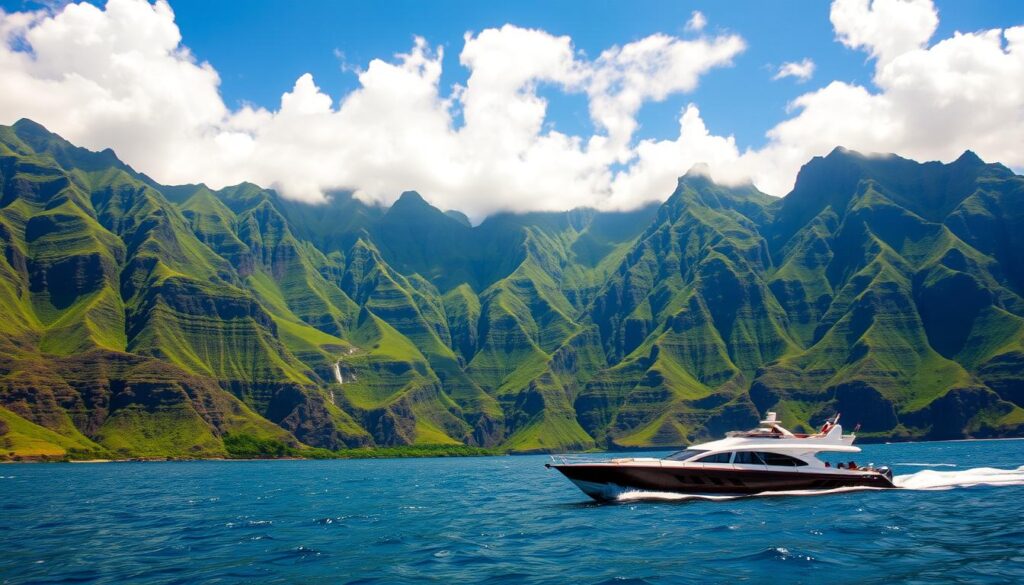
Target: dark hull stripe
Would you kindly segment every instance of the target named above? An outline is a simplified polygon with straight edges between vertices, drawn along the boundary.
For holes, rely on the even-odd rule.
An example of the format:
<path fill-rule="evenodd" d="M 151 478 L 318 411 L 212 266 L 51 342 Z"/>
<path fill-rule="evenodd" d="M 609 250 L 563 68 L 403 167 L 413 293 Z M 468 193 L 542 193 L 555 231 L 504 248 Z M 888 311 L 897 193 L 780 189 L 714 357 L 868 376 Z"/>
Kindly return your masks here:
<path fill-rule="evenodd" d="M 750 494 L 772 491 L 831 489 L 842 487 L 859 487 L 892 488 L 896 487 L 887 477 L 879 473 L 865 471 L 840 474 L 797 471 L 789 472 L 758 470 L 653 467 L 621 465 L 551 465 L 583 489 L 583 485 L 594 486 L 605 486 L 604 490 L 583 490 L 596 499 L 606 499 L 608 494 L 628 489 L 695 494 Z"/>

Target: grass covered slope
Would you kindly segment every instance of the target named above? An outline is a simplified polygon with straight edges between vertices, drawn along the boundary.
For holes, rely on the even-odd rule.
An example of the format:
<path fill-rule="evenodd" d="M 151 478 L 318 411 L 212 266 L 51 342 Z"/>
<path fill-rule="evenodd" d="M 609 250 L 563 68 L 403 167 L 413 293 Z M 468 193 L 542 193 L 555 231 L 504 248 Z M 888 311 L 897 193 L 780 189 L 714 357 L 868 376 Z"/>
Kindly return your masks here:
<path fill-rule="evenodd" d="M 893 156 L 872 160 L 839 149 L 823 159 L 815 159 L 803 169 L 795 192 L 777 204 L 776 222 L 768 228 L 778 246 L 777 258 L 783 267 L 773 277 L 773 288 L 791 299 L 794 292 L 814 290 L 814 303 L 787 302 L 796 321 L 810 324 L 809 316 L 817 316 L 817 324 L 800 332 L 806 348 L 767 366 L 754 382 L 751 395 L 760 408 L 776 407 L 814 418 L 833 408 L 864 424 L 864 431 L 880 436 L 949 438 L 967 436 L 988 436 L 1020 432 L 1021 399 L 1010 390 L 1019 384 L 1020 369 L 1004 368 L 987 383 L 985 365 L 1019 354 L 1020 286 L 997 258 L 998 246 L 983 251 L 970 243 L 971 231 L 964 226 L 981 221 L 1015 222 L 1012 210 L 1019 205 L 1023 180 L 999 165 L 986 165 L 969 152 L 951 165 L 920 164 Z M 1001 209 L 977 209 L 972 204 L 981 194 L 998 195 L 1011 214 Z M 792 228 L 809 216 L 816 218 L 794 232 Z"/>
<path fill-rule="evenodd" d="M 214 191 L 203 185 L 162 186 L 120 162 L 113 153 L 82 150 L 28 120 L 0 132 L 0 458 L 325 456 L 387 447 L 424 453 L 488 450 L 538 451 L 682 444 L 753 423 L 761 410 L 776 408 L 794 428 L 808 428 L 836 410 L 873 437 L 947 437 L 1020 435 L 1024 425 L 1024 179 L 968 153 L 949 165 L 837 151 L 806 164 L 790 196 L 774 200 L 750 186 L 722 187 L 695 168 L 665 203 L 627 212 L 503 213 L 474 226 L 461 214 L 436 209 L 412 191 L 385 210 L 340 192 L 322 206 L 303 205 L 249 183 Z"/>

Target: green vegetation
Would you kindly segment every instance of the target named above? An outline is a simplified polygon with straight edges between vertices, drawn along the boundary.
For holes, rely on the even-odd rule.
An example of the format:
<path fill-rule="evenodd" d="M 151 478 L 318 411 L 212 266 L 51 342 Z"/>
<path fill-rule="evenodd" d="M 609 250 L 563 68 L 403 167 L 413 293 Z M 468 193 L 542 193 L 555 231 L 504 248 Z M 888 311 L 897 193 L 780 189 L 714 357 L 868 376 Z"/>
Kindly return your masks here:
<path fill-rule="evenodd" d="M 398 458 L 421 457 L 485 456 L 501 455 L 506 453 L 505 449 L 475 447 L 464 445 L 437 445 L 424 444 L 418 445 L 395 446 L 339 450 L 332 453 L 333 458 Z"/>
<path fill-rule="evenodd" d="M 385 447 L 370 447 L 354 449 L 329 450 L 320 448 L 294 448 L 281 441 L 270 439 L 263 439 L 243 434 L 229 434 L 224 437 L 224 445 L 230 458 L 239 459 L 282 458 L 286 457 L 318 459 L 379 458 L 432 457 L 500 455 L 506 451 L 498 449 L 488 449 L 460 444 L 444 444 L 436 445 L 428 444 Z"/>
<path fill-rule="evenodd" d="M 299 456 L 300 450 L 293 447 L 280 440 L 256 437 L 248 434 L 238 434 L 228 433 L 223 438 L 223 445 L 229 457 L 237 459 L 295 457 Z"/>
<path fill-rule="evenodd" d="M 0 460 L 13 459 L 17 457 L 26 458 L 61 459 L 66 458 L 87 459 L 105 456 L 105 451 L 83 437 L 68 437 L 24 419 L 4 408 L 0 408 Z"/>
<path fill-rule="evenodd" d="M 202 185 L 162 186 L 130 169 L 112 154 L 82 150 L 26 119 L 0 132 L 0 458 L 394 457 L 486 454 L 678 445 L 753 424 L 762 410 L 777 409 L 794 428 L 809 429 L 837 410 L 872 438 L 944 438 L 1006 436 L 1024 433 L 1024 178 L 968 153 L 949 165 L 837 151 L 804 165 L 792 194 L 776 200 L 750 186 L 729 188 L 689 173 L 666 202 L 632 211 L 499 214 L 474 227 L 459 212 L 441 212 L 410 191 L 385 210 L 341 193 L 321 207 L 290 201 L 250 183 L 213 191 Z"/>

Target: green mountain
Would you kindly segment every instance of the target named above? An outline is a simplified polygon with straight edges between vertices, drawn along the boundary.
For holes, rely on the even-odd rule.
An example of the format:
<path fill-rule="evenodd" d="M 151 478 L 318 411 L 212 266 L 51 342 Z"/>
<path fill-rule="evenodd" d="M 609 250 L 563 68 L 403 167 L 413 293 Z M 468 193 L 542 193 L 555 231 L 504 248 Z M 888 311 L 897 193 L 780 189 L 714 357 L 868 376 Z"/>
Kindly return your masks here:
<path fill-rule="evenodd" d="M 499 213 L 475 227 L 458 211 L 440 211 L 411 191 L 384 209 L 339 192 L 323 205 L 297 203 L 249 183 L 214 191 L 202 185 L 163 186 L 119 161 L 113 153 L 79 149 L 29 120 L 0 131 L 0 457 L 210 457 L 401 445 L 466 445 L 524 451 L 677 445 L 755 423 L 760 411 L 775 408 L 795 428 L 807 428 L 837 410 L 874 438 L 1004 436 L 1024 433 L 1024 179 L 969 152 L 950 165 L 862 155 L 840 149 L 804 165 L 792 194 L 777 200 L 748 187 L 725 188 L 692 171 L 665 203 L 628 212 Z"/>

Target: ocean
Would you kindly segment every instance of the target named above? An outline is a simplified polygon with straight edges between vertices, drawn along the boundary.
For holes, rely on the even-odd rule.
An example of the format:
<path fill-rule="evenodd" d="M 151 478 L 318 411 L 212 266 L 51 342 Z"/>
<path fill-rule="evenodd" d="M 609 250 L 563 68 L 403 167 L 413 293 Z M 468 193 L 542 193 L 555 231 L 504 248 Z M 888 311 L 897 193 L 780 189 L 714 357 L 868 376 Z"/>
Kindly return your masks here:
<path fill-rule="evenodd" d="M 80 464 L 0 464 L 0 583 L 361 583 L 569 583 L 629 585 L 651 583 L 1023 583 L 1024 571 L 1024 440 L 866 445 L 857 462 L 890 465 L 905 489 L 707 499 L 632 492 L 609 504 L 594 503 L 556 471 L 545 469 L 546 456 L 318 461 L 217 461 Z"/>

